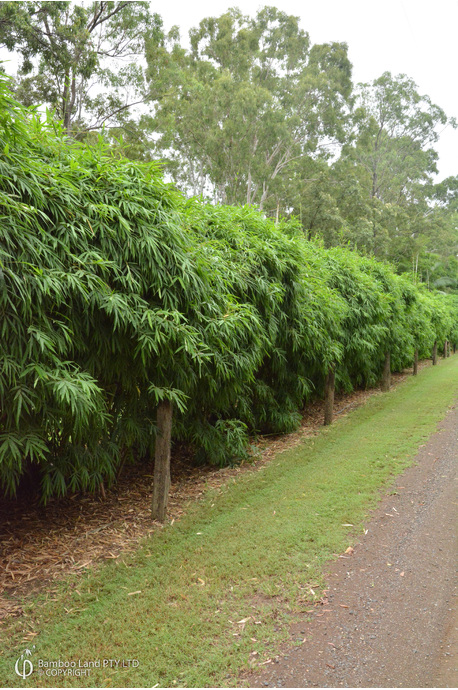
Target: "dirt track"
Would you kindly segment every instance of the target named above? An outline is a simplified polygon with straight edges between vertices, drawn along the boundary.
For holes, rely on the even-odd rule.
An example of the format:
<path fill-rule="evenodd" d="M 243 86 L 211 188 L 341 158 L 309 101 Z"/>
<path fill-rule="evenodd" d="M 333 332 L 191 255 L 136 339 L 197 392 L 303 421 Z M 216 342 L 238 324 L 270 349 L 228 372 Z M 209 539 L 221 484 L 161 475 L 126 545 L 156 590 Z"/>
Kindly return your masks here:
<path fill-rule="evenodd" d="M 283 655 L 268 665 L 262 673 L 244 678 L 243 683 L 255 687 L 456 687 L 458 683 L 458 610 L 456 569 L 458 552 L 457 505 L 458 407 L 454 406 L 439 426 L 439 430 L 420 451 L 413 466 L 397 479 L 392 490 L 373 513 L 366 532 L 352 554 L 345 554 L 329 566 L 327 597 L 310 622 L 305 621 L 292 627 L 293 640 L 301 646 L 283 648 Z"/>

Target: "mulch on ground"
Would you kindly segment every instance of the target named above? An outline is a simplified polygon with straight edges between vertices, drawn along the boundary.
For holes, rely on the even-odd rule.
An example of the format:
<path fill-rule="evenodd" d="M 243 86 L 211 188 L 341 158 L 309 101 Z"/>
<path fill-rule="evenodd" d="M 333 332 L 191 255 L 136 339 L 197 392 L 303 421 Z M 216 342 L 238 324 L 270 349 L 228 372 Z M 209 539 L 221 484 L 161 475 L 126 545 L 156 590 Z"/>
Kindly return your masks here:
<path fill-rule="evenodd" d="M 152 467 L 135 466 L 125 468 L 117 484 L 103 496 L 86 496 L 78 494 L 63 499 L 50 501 L 45 508 L 37 502 L 24 499 L 3 502 L 0 506 L 0 619 L 22 614 L 21 600 L 48 587 L 71 572 L 76 574 L 135 549 L 140 540 L 163 526 L 151 520 L 152 480 Z M 301 427 L 292 434 L 259 437 L 255 440 L 252 461 L 239 466 L 220 469 L 213 466 L 192 467 L 191 460 L 178 449 L 172 460 L 172 480 L 167 519 L 176 521 L 184 514 L 189 503 L 198 500 L 208 488 L 217 489 L 244 472 L 256 471 L 278 453 L 298 445 L 308 436 L 316 434 L 323 422 L 323 401 L 316 401 L 304 410 Z M 335 396 L 335 416 L 345 415 L 363 402 L 378 389 L 372 389 Z M 393 386 L 404 380 L 411 371 L 392 375 Z M 428 366 L 431 362 L 425 361 L 420 366 Z"/>

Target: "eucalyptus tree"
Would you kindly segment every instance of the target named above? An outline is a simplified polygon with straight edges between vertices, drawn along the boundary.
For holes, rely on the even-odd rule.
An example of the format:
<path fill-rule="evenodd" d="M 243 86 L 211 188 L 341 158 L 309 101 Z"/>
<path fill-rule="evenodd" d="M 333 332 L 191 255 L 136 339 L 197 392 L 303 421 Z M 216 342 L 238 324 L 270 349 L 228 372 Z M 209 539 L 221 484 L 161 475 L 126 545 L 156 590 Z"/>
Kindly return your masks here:
<path fill-rule="evenodd" d="M 69 133 L 86 132 L 122 123 L 133 106 L 144 100 L 144 78 L 142 64 L 146 44 L 160 46 L 162 39 L 162 23 L 159 15 L 150 13 L 150 2 L 124 2 L 96 1 L 85 4 L 58 0 L 54 2 L 1 2 L 0 7 L 0 44 L 20 55 L 20 61 L 15 88 L 16 95 L 24 105 L 45 105 L 51 108 Z"/>
<path fill-rule="evenodd" d="M 432 210 L 425 232 L 426 240 L 426 254 L 420 267 L 423 273 L 423 280 L 434 287 L 458 290 L 458 176 L 446 178 L 446 179 L 430 188 L 428 201 Z"/>
<path fill-rule="evenodd" d="M 340 157 L 322 171 L 321 175 L 299 175 L 299 180 L 310 178 L 294 199 L 294 212 L 303 218 L 304 228 L 312 233 L 322 235 L 327 245 L 348 243 L 358 249 L 395 262 L 401 271 L 414 269 L 418 276 L 418 259 L 424 258 L 428 249 L 428 234 L 434 225 L 441 234 L 438 212 L 431 203 L 433 175 L 436 171 L 437 154 L 434 149 L 441 128 L 447 125 L 455 126 L 454 120 L 448 120 L 443 110 L 433 103 L 428 96 L 421 96 L 412 80 L 404 75 L 394 77 L 388 72 L 370 84 L 360 84 L 356 90 L 354 107 L 351 116 L 352 130 L 342 148 Z M 447 193 L 442 187 L 442 196 Z"/>
<path fill-rule="evenodd" d="M 279 199 L 280 180 L 287 177 L 293 161 L 305 156 L 326 155 L 331 144 L 344 138 L 346 112 L 351 92 L 351 69 L 345 44 L 311 45 L 308 34 L 300 28 L 298 18 L 266 6 L 253 18 L 246 17 L 235 8 L 218 17 L 204 19 L 197 28 L 190 30 L 191 49 L 181 53 L 182 65 L 178 80 L 158 102 L 156 116 L 157 130 L 163 134 L 158 145 L 174 162 L 181 181 L 192 179 L 192 193 L 213 191 L 215 198 L 226 203 L 248 203 L 266 209 L 279 203 L 283 210 L 289 202 L 284 198 Z"/>
<path fill-rule="evenodd" d="M 441 207 L 446 208 L 453 213 L 458 212 L 458 175 L 447 178 L 435 185 L 431 191 L 431 196 Z"/>
<path fill-rule="evenodd" d="M 436 163 L 438 155 L 432 146 L 438 141 L 440 130 L 448 125 L 456 126 L 455 119 L 448 119 L 444 111 L 426 95 L 420 95 L 413 80 L 403 74 L 393 77 L 388 71 L 370 84 L 359 84 L 356 93 L 356 107 L 354 115 L 355 141 L 347 153 L 359 168 L 371 199 L 376 198 L 386 203 L 401 203 L 405 200 L 412 201 L 423 196 L 421 185 L 430 180 L 432 175 L 437 172 Z"/>

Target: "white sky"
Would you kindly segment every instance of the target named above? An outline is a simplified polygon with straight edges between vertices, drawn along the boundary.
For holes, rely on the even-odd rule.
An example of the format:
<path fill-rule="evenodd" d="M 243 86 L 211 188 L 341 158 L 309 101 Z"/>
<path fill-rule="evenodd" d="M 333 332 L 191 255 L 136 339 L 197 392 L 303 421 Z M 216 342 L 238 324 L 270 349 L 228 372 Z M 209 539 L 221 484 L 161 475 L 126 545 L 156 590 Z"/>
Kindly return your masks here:
<path fill-rule="evenodd" d="M 334 41 L 345 42 L 349 45 L 349 57 L 353 65 L 354 83 L 372 81 L 388 70 L 394 75 L 405 73 L 416 82 L 420 93 L 427 95 L 451 117 L 458 117 L 458 0 L 372 0 L 270 0 L 195 0 L 170 0 L 165 3 L 152 3 L 152 8 L 163 17 L 165 29 L 178 24 L 183 39 L 191 27 L 197 26 L 204 17 L 220 15 L 231 7 L 239 7 L 243 13 L 254 16 L 257 10 L 266 5 L 271 5 L 301 18 L 301 27 L 309 33 L 312 43 L 321 43 Z M 458 131 L 447 127 L 435 147 L 439 154 L 439 178 L 458 175 Z"/>

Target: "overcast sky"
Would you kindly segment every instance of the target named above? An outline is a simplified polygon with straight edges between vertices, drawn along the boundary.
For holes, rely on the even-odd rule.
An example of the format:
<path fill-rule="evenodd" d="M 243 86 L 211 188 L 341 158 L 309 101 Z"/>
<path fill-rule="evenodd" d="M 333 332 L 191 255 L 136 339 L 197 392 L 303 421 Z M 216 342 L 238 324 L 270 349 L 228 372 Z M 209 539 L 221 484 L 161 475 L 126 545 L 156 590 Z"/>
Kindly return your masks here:
<path fill-rule="evenodd" d="M 406 74 L 416 82 L 420 93 L 429 95 L 433 102 L 443 108 L 449 117 L 458 117 L 458 0 L 381 0 L 377 3 L 372 0 L 288 0 L 260 2 L 256 0 L 171 0 L 152 7 L 163 17 L 166 30 L 177 24 L 183 37 L 206 16 L 218 16 L 231 7 L 237 6 L 246 14 L 254 16 L 257 10 L 266 5 L 271 5 L 301 18 L 301 27 L 309 33 L 312 43 L 338 41 L 347 43 L 355 82 L 371 81 L 387 71 Z M 439 153 L 439 179 L 458 174 L 458 131 L 447 127 L 436 147 Z"/>

